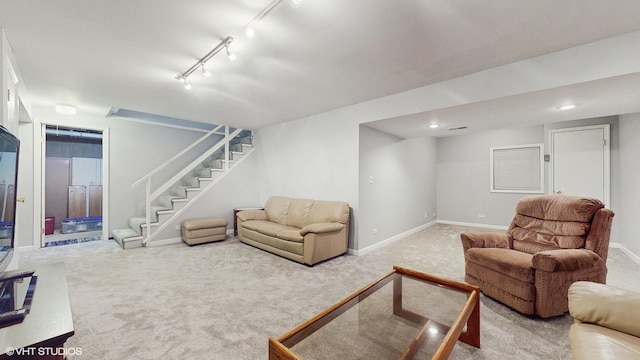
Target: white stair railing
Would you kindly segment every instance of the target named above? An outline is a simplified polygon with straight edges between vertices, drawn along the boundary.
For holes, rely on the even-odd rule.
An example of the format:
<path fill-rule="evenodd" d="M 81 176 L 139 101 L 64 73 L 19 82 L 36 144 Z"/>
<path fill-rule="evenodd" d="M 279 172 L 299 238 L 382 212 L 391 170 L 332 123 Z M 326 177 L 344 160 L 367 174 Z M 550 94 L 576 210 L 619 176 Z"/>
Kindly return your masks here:
<path fill-rule="evenodd" d="M 154 232 L 151 231 L 151 203 L 210 156 L 225 145 L 224 170 L 225 171 L 229 169 L 229 155 L 230 141 L 243 131 L 242 129 L 237 129 L 230 133 L 228 125 L 224 127 L 224 137 L 213 146 L 155 190 L 152 190 L 151 178 L 170 164 L 184 155 L 196 146 L 214 134 L 221 135 L 217 132 L 224 126 L 221 125 L 215 128 L 187 147 L 142 177 L 131 185 L 132 189 L 145 182 L 145 210 L 146 215 L 145 222 L 146 231 L 144 232 L 146 236 L 142 243 L 145 245 L 159 232 L 165 227 L 163 226 L 159 228 Z"/>

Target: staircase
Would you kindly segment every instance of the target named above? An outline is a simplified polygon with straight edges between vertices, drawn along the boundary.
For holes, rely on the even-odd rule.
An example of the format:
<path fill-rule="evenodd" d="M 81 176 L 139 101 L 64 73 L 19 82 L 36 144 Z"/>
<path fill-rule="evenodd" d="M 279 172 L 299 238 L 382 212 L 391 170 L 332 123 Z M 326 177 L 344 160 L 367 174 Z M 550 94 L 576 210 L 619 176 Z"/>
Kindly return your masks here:
<path fill-rule="evenodd" d="M 114 229 L 112 233 L 114 238 L 123 249 L 139 248 L 148 245 L 150 241 L 154 239 L 181 214 L 211 189 L 243 160 L 253 152 L 253 137 L 250 131 L 239 129 L 232 129 L 228 127 L 218 126 L 197 141 L 133 184 L 132 189 L 146 183 L 145 206 L 140 211 L 140 216 L 129 219 L 127 229 Z M 151 189 L 152 177 L 169 164 L 183 156 L 197 145 L 211 136 L 220 136 L 224 137 L 187 166 L 156 189 Z"/>

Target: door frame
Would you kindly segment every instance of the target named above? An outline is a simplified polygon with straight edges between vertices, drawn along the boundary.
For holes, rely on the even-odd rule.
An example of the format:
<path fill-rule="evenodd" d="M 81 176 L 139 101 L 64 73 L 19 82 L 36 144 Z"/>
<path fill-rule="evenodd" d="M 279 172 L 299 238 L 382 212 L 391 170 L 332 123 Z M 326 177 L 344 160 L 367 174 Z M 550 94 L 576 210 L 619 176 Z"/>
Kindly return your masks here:
<path fill-rule="evenodd" d="M 607 208 L 610 208 L 610 162 L 610 145 L 611 141 L 610 130 L 610 124 L 598 124 L 595 125 L 572 127 L 549 130 L 549 151 L 550 155 L 549 170 L 549 193 L 554 193 L 555 186 L 554 185 L 554 160 L 555 156 L 554 149 L 554 135 L 557 133 L 574 131 L 579 130 L 602 129 L 605 142 L 603 148 L 604 155 L 603 164 L 604 199 L 603 200 Z"/>
<path fill-rule="evenodd" d="M 45 121 L 39 121 L 34 128 L 34 144 L 40 144 L 40 151 L 34 151 L 34 166 L 39 166 L 39 171 L 34 171 L 34 184 L 39 184 L 40 188 L 40 202 L 39 213 L 34 218 L 34 234 L 40 234 L 39 241 L 34 241 L 34 249 L 38 249 L 44 246 L 45 236 L 44 232 L 45 196 L 45 188 L 44 183 L 45 179 L 46 141 L 46 126 L 58 126 L 70 128 L 98 131 L 102 131 L 102 183 L 103 187 L 102 202 L 102 223 L 103 227 L 102 232 L 102 240 L 109 240 L 109 152 L 109 128 L 104 126 L 81 124 L 75 122 Z M 38 180 L 38 174 L 40 175 Z"/>

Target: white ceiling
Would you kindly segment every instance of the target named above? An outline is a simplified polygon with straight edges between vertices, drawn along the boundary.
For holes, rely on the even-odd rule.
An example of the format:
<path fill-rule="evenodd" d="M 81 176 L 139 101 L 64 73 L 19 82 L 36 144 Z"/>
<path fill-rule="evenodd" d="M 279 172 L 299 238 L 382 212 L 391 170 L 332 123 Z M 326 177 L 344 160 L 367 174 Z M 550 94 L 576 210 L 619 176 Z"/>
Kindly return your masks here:
<path fill-rule="evenodd" d="M 509 64 L 524 64 L 532 58 L 541 61 L 566 49 L 640 31 L 640 0 L 621 0 L 307 0 L 295 8 L 285 0 L 255 26 L 257 34 L 251 41 L 244 36 L 244 26 L 272 0 L 106 0 L 0 0 L 0 27 L 6 31 L 28 91 L 35 118 L 51 116 L 55 102 L 77 105 L 80 115 L 104 116 L 113 107 L 190 120 L 255 129 L 419 88 L 433 86 L 443 92 L 451 84 L 475 93 L 448 105 L 388 119 L 379 119 L 367 125 L 403 137 L 431 135 L 446 136 L 449 127 L 466 126 L 473 131 L 640 111 L 640 68 L 632 66 L 620 70 L 606 63 L 582 64 L 593 57 L 584 54 L 575 60 L 575 75 L 555 82 L 556 68 L 537 67 L 527 75 L 533 86 L 523 88 L 509 76 Z M 187 92 L 174 77 L 191 66 L 228 35 L 234 37 L 233 50 L 240 58 L 231 64 L 221 52 L 207 64 L 214 78 L 205 80 L 197 70 L 189 78 L 194 88 Z M 575 111 L 562 113 L 548 110 L 566 99 L 578 99 L 581 104 Z M 506 84 L 500 95 L 483 98 L 482 94 Z M 442 125 L 439 130 L 427 130 L 424 125 L 435 121 Z M 475 75 L 484 73 L 493 68 L 491 80 Z M 578 69 L 589 69 L 591 76 L 585 78 Z M 628 60 L 640 65 L 640 57 Z M 623 39 L 640 40 L 640 35 Z"/>

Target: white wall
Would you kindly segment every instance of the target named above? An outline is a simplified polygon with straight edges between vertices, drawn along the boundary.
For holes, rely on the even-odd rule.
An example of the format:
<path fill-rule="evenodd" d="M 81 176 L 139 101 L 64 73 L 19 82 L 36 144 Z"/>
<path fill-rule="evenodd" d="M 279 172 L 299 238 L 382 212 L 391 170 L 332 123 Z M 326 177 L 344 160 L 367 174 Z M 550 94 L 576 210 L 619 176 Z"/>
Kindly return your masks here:
<path fill-rule="evenodd" d="M 465 135 L 438 138 L 437 145 L 437 208 L 438 220 L 466 223 L 500 226 L 508 226 L 513 217 L 515 205 L 520 198 L 528 194 L 496 193 L 490 193 L 490 147 L 531 144 L 544 142 L 543 126 L 537 126 L 517 129 L 502 130 Z M 478 214 L 484 214 L 485 218 L 480 218 Z"/>
<path fill-rule="evenodd" d="M 260 204 L 264 204 L 269 197 L 275 195 L 322 200 L 348 201 L 353 211 L 350 223 L 350 247 L 353 246 L 353 239 L 357 237 L 358 179 L 358 123 L 346 117 L 340 116 L 334 112 L 330 112 L 303 119 L 279 124 L 261 129 L 255 132 L 259 162 L 259 168 Z"/>
<path fill-rule="evenodd" d="M 279 195 L 317 199 L 347 201 L 354 205 L 357 200 L 357 184 L 358 128 L 357 124 L 334 117 L 329 114 L 322 114 L 314 117 L 280 124 L 258 130 L 256 134 L 261 167 L 260 183 L 262 184 L 261 194 L 264 201 L 272 195 Z"/>
<path fill-rule="evenodd" d="M 436 138 L 420 138 L 407 140 L 364 126 L 360 126 L 359 158 L 359 236 L 353 249 L 362 250 L 401 233 L 408 231 L 435 220 L 436 204 L 436 178 L 435 174 Z M 373 228 L 377 229 L 377 234 L 373 235 Z M 368 180 L 373 176 L 373 184 Z"/>
<path fill-rule="evenodd" d="M 640 232 L 638 229 L 638 219 L 640 219 L 640 192 L 639 188 L 640 184 L 640 160 L 639 156 L 640 152 L 640 112 L 635 114 L 623 115 L 619 116 L 619 172 L 615 183 L 618 184 L 620 196 L 618 205 L 615 210 L 616 214 L 613 221 L 615 225 L 618 225 L 618 236 L 611 241 L 616 241 L 635 254 L 638 260 L 640 257 Z"/>

